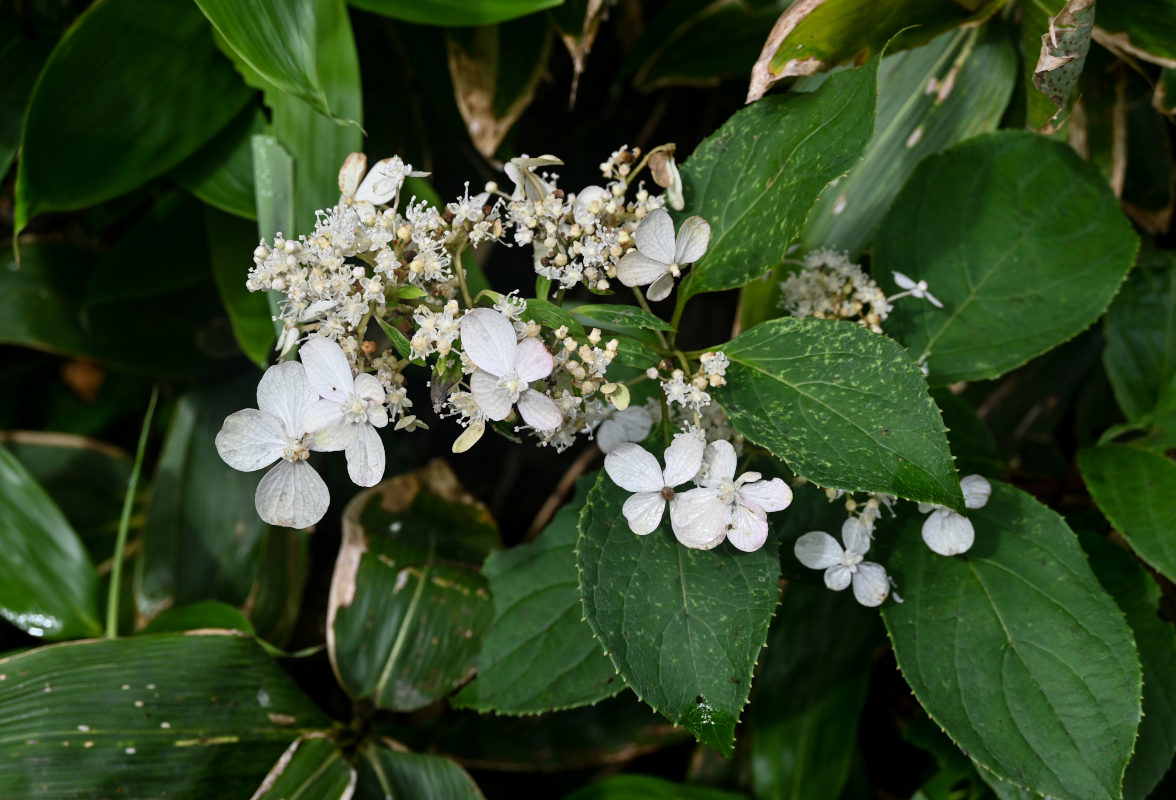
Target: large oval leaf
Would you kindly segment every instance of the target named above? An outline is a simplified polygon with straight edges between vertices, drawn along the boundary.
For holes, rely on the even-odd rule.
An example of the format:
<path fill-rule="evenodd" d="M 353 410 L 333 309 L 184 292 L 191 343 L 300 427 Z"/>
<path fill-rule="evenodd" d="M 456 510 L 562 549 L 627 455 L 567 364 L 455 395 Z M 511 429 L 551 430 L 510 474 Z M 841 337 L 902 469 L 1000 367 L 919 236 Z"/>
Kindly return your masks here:
<path fill-rule="evenodd" d="M 641 537 L 631 532 L 621 507 L 629 495 L 601 471 L 581 514 L 577 561 L 581 576 L 580 587 L 586 619 L 622 676 L 640 698 L 669 719 L 687 728 L 702 742 L 729 756 L 733 750 L 734 730 L 749 693 L 753 667 L 763 645 L 778 596 L 779 562 L 774 541 L 755 553 L 742 553 L 727 545 L 709 551 L 691 550 L 677 543 L 666 518 L 655 532 Z"/>
<path fill-rule="evenodd" d="M 410 22 L 441 26 L 459 26 L 488 25 L 561 5 L 566 0 L 480 0 L 473 2 L 466 0 L 349 0 L 350 4 L 357 8 Z"/>
<path fill-rule="evenodd" d="M 904 525 L 888 568 L 906 602 L 886 604 L 884 616 L 901 670 L 928 713 L 977 762 L 1006 780 L 1061 800 L 1120 799 L 1123 774 L 1132 751 L 1140 718 L 1140 666 L 1132 636 L 1121 612 L 1096 580 L 1072 532 L 1058 515 L 1019 490 L 994 481 L 992 497 L 984 508 L 967 512 L 976 529 L 976 543 L 966 557 L 946 558 L 932 553 L 919 536 L 923 519 L 913 514 Z"/>
<path fill-rule="evenodd" d="M 1103 353 L 1103 363 L 1120 407 L 1130 421 L 1151 413 L 1176 409 L 1176 260 L 1171 253 L 1154 251 L 1142 255 L 1138 266 L 1131 274 L 1108 311 L 1105 323 L 1106 348 Z"/>
<path fill-rule="evenodd" d="M 899 345 L 854 323 L 806 318 L 783 318 L 765 322 L 738 336 L 722 349 L 730 360 L 726 385 L 713 391 L 738 431 L 786 462 L 792 470 L 819 485 L 852 491 L 884 492 L 911 499 L 962 508 L 963 501 L 940 413 L 929 396 L 923 375 Z"/>
<path fill-rule="evenodd" d="M 908 299 L 897 301 L 886 326 L 918 357 L 926 357 L 933 385 L 996 377 L 1075 336 L 1103 314 L 1134 261 L 1138 241 L 1101 175 L 1065 145 L 1030 133 L 1009 131 L 983 135 L 922 162 L 880 225 L 875 242 L 875 276 L 888 288 L 892 270 L 926 281 L 944 308 Z"/>

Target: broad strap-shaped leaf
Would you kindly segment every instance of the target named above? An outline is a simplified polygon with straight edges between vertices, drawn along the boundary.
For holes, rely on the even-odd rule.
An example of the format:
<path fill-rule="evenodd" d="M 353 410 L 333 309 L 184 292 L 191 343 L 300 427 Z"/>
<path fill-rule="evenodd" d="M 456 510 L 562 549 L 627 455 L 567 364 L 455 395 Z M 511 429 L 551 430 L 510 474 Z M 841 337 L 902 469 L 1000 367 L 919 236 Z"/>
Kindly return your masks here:
<path fill-rule="evenodd" d="M 265 292 L 252 292 L 245 286 L 249 263 L 242 260 L 241 254 L 249 251 L 249 245 L 257 242 L 257 226 L 247 221 L 233 217 L 212 208 L 205 208 L 204 213 L 205 230 L 213 274 L 222 302 L 230 320 L 237 343 L 244 355 L 260 368 L 266 368 L 275 340 L 275 325 L 270 312 L 270 302 Z"/>
<path fill-rule="evenodd" d="M 474 3 L 467 0 L 349 0 L 352 6 L 378 14 L 410 22 L 428 25 L 451 26 L 489 25 L 561 5 L 566 0 L 480 0 Z"/>
<path fill-rule="evenodd" d="M 162 633 L 208 629 L 216 629 L 234 631 L 250 635 L 255 633 L 254 627 L 247 617 L 237 608 L 219 601 L 202 601 L 191 604 L 168 609 L 157 616 L 143 628 L 142 633 Z"/>
<path fill-rule="evenodd" d="M 1113 52 L 1148 61 L 1166 68 L 1176 68 L 1176 4 L 1171 0 L 1113 0 L 1099 5 L 1097 11 L 1095 39 Z"/>
<path fill-rule="evenodd" d="M 205 203 L 226 212 L 245 219 L 257 220 L 252 150 L 252 137 L 263 133 L 266 126 L 265 114 L 259 104 L 248 104 L 233 121 L 195 153 L 172 171 L 171 177 L 186 190 Z"/>
<path fill-rule="evenodd" d="M 214 44 L 209 25 L 193 3 L 159 3 L 152 0 L 100 0 L 81 15 L 55 48 L 43 70 L 30 99 L 21 139 L 21 154 L 16 191 L 15 229 L 19 232 L 33 216 L 44 211 L 82 208 L 123 194 L 164 173 L 189 156 L 233 118 L 251 94 Z"/>
<path fill-rule="evenodd" d="M 486 633 L 478 662 L 478 677 L 455 697 L 452 705 L 505 714 L 532 714 L 593 704 L 620 692 L 625 687 L 583 618 L 575 556 L 579 516 L 594 475 L 580 479 L 577 499 L 561 509 L 536 541 L 490 554 L 483 568 L 495 605 L 495 617 Z"/>
<path fill-rule="evenodd" d="M 482 793 L 467 772 L 454 761 L 443 757 L 405 752 L 402 747 L 391 748 L 392 742 L 385 742 L 384 746 L 370 743 L 360 750 L 358 767 L 359 778 L 355 800 L 387 800 L 391 798 L 444 798 L 448 800 L 484 800 Z"/>
<path fill-rule="evenodd" d="M 1028 132 L 1007 131 L 978 136 L 920 164 L 877 230 L 874 275 L 887 290 L 895 286 L 890 273 L 897 271 L 927 283 L 944 308 L 907 298 L 897 301 L 885 326 L 919 358 L 926 357 L 932 385 L 997 377 L 1077 335 L 1103 314 L 1133 262 L 1138 242 L 1101 175 L 1065 145 Z"/>
<path fill-rule="evenodd" d="M 1176 539 L 1168 510 L 1176 493 L 1176 463 L 1164 456 L 1135 447 L 1119 445 L 1102 445 L 1079 453 L 1080 471 L 1090 493 L 1101 510 L 1141 558 L 1171 580 L 1176 580 Z"/>
<path fill-rule="evenodd" d="M 745 795 L 707 787 L 673 782 L 649 775 L 627 774 L 612 776 L 601 781 L 587 785 L 564 797 L 564 800 L 743 800 Z"/>
<path fill-rule="evenodd" d="M 395 477 L 357 495 L 345 508 L 343 519 L 344 538 L 335 567 L 328 603 L 327 644 L 332 666 L 342 685 L 354 697 L 369 697 L 381 708 L 403 711 L 419 709 L 450 693 L 471 675 L 493 607 L 486 581 L 477 569 L 489 551 L 497 545 L 497 532 L 486 508 L 465 492 L 445 462 L 435 461 L 422 470 Z"/>
<path fill-rule="evenodd" d="M 109 797 L 114 786 L 124 797 L 182 797 L 197 800 L 248 796 L 291 741 L 304 733 L 332 724 L 253 639 L 226 631 L 195 634 L 164 634 L 62 644 L 39 648 L 0 661 L 0 788 L 6 796 L 57 799 Z"/>
<path fill-rule="evenodd" d="M 1132 636 L 1122 614 L 1096 580 L 1072 531 L 1058 515 L 1018 489 L 993 481 L 993 494 L 985 507 L 967 512 L 976 530 L 976 543 L 966 556 L 947 558 L 932 553 L 919 536 L 923 518 L 912 514 L 903 525 L 888 568 L 906 602 L 886 604 L 883 612 L 900 668 L 926 711 L 976 762 L 1005 780 L 1061 800 L 1119 799 L 1124 770 L 1131 755 L 1140 718 L 1140 666 Z"/>
<path fill-rule="evenodd" d="M 1120 407 L 1130 421 L 1148 414 L 1176 410 L 1176 261 L 1169 252 L 1152 251 L 1141 255 L 1140 263 L 1130 275 L 1107 313 L 1104 330 L 1106 342 L 1103 363 Z"/>
<path fill-rule="evenodd" d="M 859 160 L 874 130 L 878 57 L 859 68 L 833 75 L 815 93 L 772 96 L 738 111 L 699 146 L 681 168 L 687 207 L 692 214 L 702 216 L 712 226 L 708 252 L 692 269 L 680 289 L 686 296 L 738 287 L 764 274 L 778 264 L 793 240 L 798 236 L 817 197 L 835 179 L 845 174 Z"/>
<path fill-rule="evenodd" d="M 644 537 L 632 533 L 621 509 L 629 495 L 601 471 L 581 514 L 577 558 L 585 617 L 621 675 L 644 702 L 693 733 L 702 742 L 729 756 L 733 748 L 735 726 L 748 696 L 752 671 L 764 642 L 778 595 L 779 562 L 774 538 L 761 550 L 745 554 L 726 544 L 710 551 L 691 550 L 679 544 L 671 532 L 667 513 L 658 529 Z"/>
<path fill-rule="evenodd" d="M 249 800 L 297 800 L 301 798 L 320 800 L 350 800 L 356 790 L 357 772 L 344 757 L 337 744 L 324 733 L 315 732 L 301 737 L 288 747 L 268 773 Z"/>
<path fill-rule="evenodd" d="M 822 486 L 852 491 L 884 492 L 906 498 L 963 508 L 963 501 L 940 413 L 929 396 L 923 374 L 899 345 L 852 322 L 789 318 L 767 321 L 741 334 L 722 348 L 730 360 L 725 386 L 712 390 L 738 431 L 783 460 L 795 472 Z"/>
<path fill-rule="evenodd" d="M 5 488 L 0 494 L 0 616 L 33 636 L 56 639 L 95 635 L 101 632 L 96 601 L 97 581 L 94 569 L 78 536 L 58 507 L 16 458 L 5 447 L 0 447 L 0 482 Z"/>
<path fill-rule="evenodd" d="M 28 101 L 40 71 L 52 50 L 52 42 L 47 42 L 43 36 L 34 37 L 11 22 L 0 36 L 0 73 L 6 77 L 0 87 L 0 175 L 6 175 L 19 149 L 21 129 Z"/>

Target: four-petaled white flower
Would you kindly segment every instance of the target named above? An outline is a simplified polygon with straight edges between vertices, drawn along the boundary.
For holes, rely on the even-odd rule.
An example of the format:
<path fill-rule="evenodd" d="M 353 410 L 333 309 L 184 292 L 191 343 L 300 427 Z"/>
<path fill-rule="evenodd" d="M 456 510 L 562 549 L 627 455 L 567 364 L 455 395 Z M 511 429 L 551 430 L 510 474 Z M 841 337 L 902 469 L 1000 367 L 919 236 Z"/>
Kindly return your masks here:
<path fill-rule="evenodd" d="M 605 457 L 604 468 L 610 478 L 621 488 L 635 493 L 625 501 L 622 510 L 633 532 L 642 535 L 649 534 L 660 525 L 667 500 L 671 506 L 671 517 L 677 498 L 673 488 L 693 478 L 700 468 L 706 442 L 696 433 L 679 433 L 664 454 L 666 466 L 663 471 L 655 457 L 639 445 L 631 443 L 620 444 Z"/>
<path fill-rule="evenodd" d="M 930 549 L 940 555 L 949 556 L 961 554 L 969 550 L 974 542 L 975 534 L 973 525 L 965 516 L 945 506 L 920 502 L 919 511 L 923 513 L 931 512 L 922 528 L 922 537 Z M 980 475 L 969 475 L 962 479 L 960 483 L 967 509 L 977 509 L 983 507 L 989 499 L 992 489 L 988 481 Z"/>
<path fill-rule="evenodd" d="M 325 482 L 307 462 L 310 450 L 320 450 L 308 419 L 309 411 L 319 398 L 307 379 L 303 364 L 284 362 L 271 367 L 264 374 L 257 388 L 257 409 L 243 409 L 227 417 L 215 440 L 217 450 L 223 460 L 232 468 L 247 472 L 255 471 L 279 461 L 261 480 L 255 494 L 256 509 L 261 519 L 269 524 L 297 528 L 303 528 L 318 522 L 325 513 L 329 504 L 329 493 Z"/>
<path fill-rule="evenodd" d="M 865 525 L 857 517 L 851 517 L 843 524 L 841 532 L 844 548 L 830 534 L 820 531 L 813 531 L 800 536 L 794 546 L 794 552 L 799 561 L 806 567 L 825 570 L 824 579 L 827 587 L 835 591 L 843 590 L 852 583 L 854 596 L 861 605 L 871 607 L 880 605 L 889 594 L 890 584 L 885 568 L 879 564 L 862 560 L 870 545 L 870 537 Z"/>
<path fill-rule="evenodd" d="M 405 163 L 397 156 L 380 160 L 364 175 L 366 167 L 366 156 L 362 153 L 350 153 L 339 172 L 338 183 L 342 201 L 354 203 L 369 203 L 373 205 L 382 205 L 394 202 L 406 177 L 425 177 L 429 172 L 413 171 L 411 165 Z"/>
<path fill-rule="evenodd" d="M 904 291 L 887 298 L 887 301 L 910 295 L 920 299 L 925 299 L 933 305 L 939 308 L 943 308 L 943 303 L 928 291 L 928 283 L 924 280 L 915 281 L 908 276 L 900 272 L 894 271 L 893 275 L 896 285 Z"/>
<path fill-rule="evenodd" d="M 359 486 L 373 486 L 382 479 L 385 467 L 385 452 L 380 438 L 374 429 L 385 427 L 388 422 L 384 390 L 376 377 L 366 372 L 354 377 L 347 358 L 340 346 L 331 340 L 316 335 L 311 337 L 300 347 L 299 354 L 310 385 L 320 397 L 307 412 L 307 423 L 315 434 L 316 449 L 324 451 L 344 450 L 351 479 Z"/>
<path fill-rule="evenodd" d="M 677 495 L 670 511 L 674 534 L 682 544 L 695 549 L 711 549 L 727 537 L 736 548 L 748 552 L 756 551 L 764 545 L 768 535 L 767 513 L 785 509 L 792 501 L 792 489 L 781 479 L 762 480 L 759 472 L 745 472 L 736 480 L 735 475 L 737 457 L 733 446 L 724 439 L 709 443 L 706 450 L 703 471 L 697 482 L 699 487 Z"/>
<path fill-rule="evenodd" d="M 607 412 L 607 416 L 601 420 L 595 432 L 596 445 L 606 455 L 623 443 L 641 441 L 649 435 L 655 421 L 653 416 L 648 409 L 642 406 L 630 406 L 624 410 Z"/>
<path fill-rule="evenodd" d="M 702 217 L 692 216 L 683 222 L 675 239 L 672 219 L 664 209 L 656 209 L 642 220 L 633 235 L 637 249 L 626 254 L 617 265 L 617 275 L 623 284 L 630 287 L 648 285 L 647 296 L 650 301 L 664 300 L 673 289 L 675 279 L 681 275 L 680 267 L 694 262 L 703 256 L 709 243 L 710 226 Z"/>

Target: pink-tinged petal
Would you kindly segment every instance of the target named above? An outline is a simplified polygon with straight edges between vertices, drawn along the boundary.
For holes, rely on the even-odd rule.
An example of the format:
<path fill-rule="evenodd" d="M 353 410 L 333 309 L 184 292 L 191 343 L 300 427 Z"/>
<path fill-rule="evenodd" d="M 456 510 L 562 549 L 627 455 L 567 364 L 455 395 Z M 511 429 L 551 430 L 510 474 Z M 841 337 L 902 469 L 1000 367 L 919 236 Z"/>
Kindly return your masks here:
<path fill-rule="evenodd" d="M 726 535 L 730 514 L 730 506 L 720 499 L 716 490 L 704 488 L 697 488 L 675 495 L 670 502 L 670 514 L 673 532 L 680 543 L 694 549 L 710 549 L 718 545 Z"/>
<path fill-rule="evenodd" d="M 848 567 L 839 564 L 828 568 L 824 574 L 825 585 L 830 589 L 834 591 L 841 591 L 848 587 L 852 581 L 853 575 Z"/>
<path fill-rule="evenodd" d="M 972 523 L 965 517 L 952 510 L 944 508 L 932 513 L 925 521 L 922 527 L 922 537 L 930 549 L 939 555 L 950 556 L 961 554 L 970 549 L 974 541 L 974 529 Z"/>
<path fill-rule="evenodd" d="M 245 409 L 227 416 L 214 441 L 220 457 L 233 469 L 245 472 L 255 471 L 269 465 L 282 456 L 286 439 L 282 422 L 272 415 L 256 409 Z"/>
<path fill-rule="evenodd" d="M 680 433 L 675 435 L 671 444 L 664 453 L 666 465 L 663 477 L 665 486 L 675 487 L 693 478 L 698 472 L 701 466 L 706 445 L 702 437 L 691 433 Z"/>
<path fill-rule="evenodd" d="M 306 461 L 293 462 L 282 460 L 263 477 L 256 490 L 255 505 L 260 518 L 268 524 L 294 528 L 304 528 L 316 523 L 324 516 L 329 504 L 329 492 L 323 480 Z"/>
<path fill-rule="evenodd" d="M 506 390 L 498 386 L 498 378 L 483 370 L 477 370 L 470 377 L 469 382 L 474 399 L 479 408 L 489 419 L 497 421 L 505 419 L 509 415 L 511 407 L 510 395 Z"/>
<path fill-rule="evenodd" d="M 669 274 L 669 268 L 668 264 L 653 259 L 638 251 L 634 250 L 626 254 L 617 264 L 617 277 L 624 285 L 632 287 L 641 286 L 653 283 L 660 278 Z"/>
<path fill-rule="evenodd" d="M 388 203 L 395 195 L 400 186 L 399 182 L 393 180 L 384 174 L 384 170 L 394 159 L 387 158 L 379 161 L 371 168 L 355 193 L 355 201 L 360 202 L 367 202 L 379 205 Z"/>
<path fill-rule="evenodd" d="M 527 383 L 547 377 L 551 372 L 554 365 L 552 355 L 538 339 L 528 337 L 517 345 L 514 357 L 514 369 L 522 380 Z"/>
<path fill-rule="evenodd" d="M 332 422 L 318 429 L 312 434 L 307 443 L 310 450 L 318 452 L 336 452 L 344 450 L 353 442 L 360 426 L 343 417 L 339 417 Z"/>
<path fill-rule="evenodd" d="M 733 480 L 736 468 L 737 456 L 733 447 L 730 443 L 724 440 L 718 440 L 709 444 L 706 448 L 704 459 L 707 466 L 702 485 L 713 487 L 722 481 L 728 481 Z"/>
<path fill-rule="evenodd" d="M 295 438 L 303 433 L 303 417 L 310 405 L 319 399 L 310 385 L 302 365 L 295 362 L 285 362 L 269 367 L 259 383 L 257 391 L 258 409 L 272 415 L 281 421 L 286 432 Z"/>
<path fill-rule="evenodd" d="M 790 487 L 782 479 L 777 478 L 766 481 L 761 480 L 745 484 L 740 487 L 740 493 L 743 497 L 751 500 L 766 512 L 774 512 L 783 510 L 791 504 L 793 497 Z"/>
<path fill-rule="evenodd" d="M 374 486 L 382 479 L 385 468 L 385 451 L 381 439 L 374 429 L 368 425 L 354 425 L 358 430 L 352 442 L 345 451 L 349 476 L 354 483 L 360 486 Z"/>
<path fill-rule="evenodd" d="M 841 535 L 846 550 L 862 555 L 868 551 L 871 541 L 868 527 L 857 517 L 850 517 L 842 524 Z"/>
<path fill-rule="evenodd" d="M 676 242 L 674 261 L 681 265 L 693 263 L 699 260 L 705 253 L 708 246 L 711 233 L 710 225 L 702 217 L 692 216 L 685 220 L 679 230 Z"/>
<path fill-rule="evenodd" d="M 348 196 L 354 196 L 366 169 L 366 156 L 362 153 L 353 152 L 348 155 L 338 174 L 338 187 L 341 195 Z"/>
<path fill-rule="evenodd" d="M 674 261 L 675 247 L 673 223 L 668 213 L 663 209 L 655 209 L 646 216 L 639 224 L 633 235 L 633 239 L 641 253 L 652 259 L 668 264 Z"/>
<path fill-rule="evenodd" d="M 647 299 L 653 302 L 659 302 L 667 298 L 671 293 L 675 284 L 675 280 L 673 276 L 670 272 L 665 272 L 650 285 L 646 292 Z"/>
<path fill-rule="evenodd" d="M 889 594 L 890 586 L 888 577 L 885 568 L 875 562 L 861 562 L 852 578 L 853 592 L 856 599 L 862 606 L 875 607 L 881 604 Z"/>
<path fill-rule="evenodd" d="M 737 548 L 746 552 L 753 552 L 763 547 L 768 536 L 768 524 L 764 513 L 741 503 L 737 503 L 731 514 L 731 518 L 727 532 L 727 539 Z"/>
<path fill-rule="evenodd" d="M 963 493 L 966 507 L 970 509 L 982 508 L 989 500 L 992 490 L 991 484 L 982 476 L 976 474 L 967 476 L 961 480 L 961 489 Z"/>
<path fill-rule="evenodd" d="M 526 424 L 537 430 L 544 431 L 557 429 L 563 423 L 563 415 L 552 399 L 546 395 L 533 389 L 526 389 L 520 394 L 517 405 L 520 414 Z"/>
<path fill-rule="evenodd" d="M 309 384 L 320 397 L 342 403 L 353 392 L 355 380 L 346 356 L 338 344 L 322 336 L 314 335 L 301 345 L 299 352 L 299 358 L 305 368 Z"/>
<path fill-rule="evenodd" d="M 794 545 L 794 553 L 797 558 L 804 566 L 814 569 L 826 569 L 842 563 L 844 549 L 834 538 L 827 533 L 819 531 L 814 531 L 805 534 L 798 538 Z"/>
<path fill-rule="evenodd" d="M 491 309 L 481 308 L 471 311 L 462 318 L 460 324 L 461 341 L 463 349 L 476 366 L 496 376 L 500 377 L 511 371 L 515 365 L 516 338 L 514 327 L 504 315 Z"/>
<path fill-rule="evenodd" d="M 385 401 L 386 394 L 380 382 L 375 376 L 368 373 L 363 373 L 354 377 L 354 393 L 360 398 L 376 404 L 381 404 Z"/>
<path fill-rule="evenodd" d="M 604 462 L 605 471 L 617 486 L 630 492 L 660 492 L 664 485 L 662 481 L 662 471 L 657 459 L 643 448 L 634 444 L 626 443 L 618 446 L 607 455 Z"/>
<path fill-rule="evenodd" d="M 623 505 L 622 511 L 632 531 L 640 535 L 646 535 L 657 529 L 661 522 L 665 506 L 665 499 L 657 492 L 640 492 L 630 496 Z"/>

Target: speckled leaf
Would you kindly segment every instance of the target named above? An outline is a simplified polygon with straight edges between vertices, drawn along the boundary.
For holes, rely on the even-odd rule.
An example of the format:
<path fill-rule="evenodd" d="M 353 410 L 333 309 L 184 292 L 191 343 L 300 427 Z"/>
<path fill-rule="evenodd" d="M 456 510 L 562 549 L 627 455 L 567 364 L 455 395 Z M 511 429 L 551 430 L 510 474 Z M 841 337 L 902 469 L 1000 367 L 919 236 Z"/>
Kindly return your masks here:
<path fill-rule="evenodd" d="M 698 147 L 680 169 L 688 210 L 708 220 L 712 231 L 708 250 L 685 280 L 680 290 L 689 295 L 738 287 L 774 268 L 799 233 L 816 199 L 830 182 L 846 173 L 860 158 L 873 132 L 879 57 L 860 67 L 832 76 L 814 93 L 771 96 L 737 112 Z"/>
<path fill-rule="evenodd" d="M 1036 29 L 1031 23 L 1039 20 L 1039 15 L 1031 12 L 1023 22 L 1022 37 L 1039 35 L 1039 53 L 1032 75 L 1032 85 L 1049 103 L 1044 105 L 1037 97 L 1030 97 L 1027 110 L 1027 128 L 1046 133 L 1053 133 L 1060 129 L 1075 93 L 1090 45 L 1095 9 L 1095 0 L 1068 0 L 1057 12 L 1049 17 L 1043 30 Z"/>
<path fill-rule="evenodd" d="M 641 699 L 671 720 L 690 730 L 702 742 L 729 756 L 733 749 L 735 727 L 749 692 L 753 667 L 763 645 L 778 595 L 779 562 L 774 539 L 755 553 L 741 553 L 726 543 L 709 552 L 685 548 L 674 539 L 666 514 L 659 529 L 642 537 L 631 532 L 621 507 L 630 494 L 616 486 L 602 470 L 581 514 L 577 558 L 585 617 L 621 675 Z"/>
<path fill-rule="evenodd" d="M 483 795 L 473 780 L 459 764 L 443 757 L 417 754 L 370 743 L 360 751 L 359 766 L 359 779 L 355 800 L 385 800 L 403 798 L 443 798 L 447 800 L 484 800 Z"/>
<path fill-rule="evenodd" d="M 486 580 L 477 569 L 497 541 L 497 532 L 486 508 L 464 492 L 445 462 L 434 461 L 427 468 L 393 478 L 357 495 L 344 510 L 343 541 L 335 567 L 328 604 L 327 642 L 331 663 L 344 688 L 354 697 L 369 697 L 381 708 L 403 711 L 419 709 L 450 693 L 472 674 L 484 632 L 494 612 Z"/>
<path fill-rule="evenodd" d="M 494 601 L 495 617 L 486 633 L 478 664 L 478 677 L 453 699 L 452 705 L 505 714 L 534 714 L 596 703 L 621 691 L 625 687 L 583 618 L 576 567 L 575 547 L 578 535 L 578 518 L 595 475 L 580 479 L 578 497 L 558 512 L 537 540 L 489 556 L 483 569 Z"/>
<path fill-rule="evenodd" d="M 281 756 L 249 800 L 350 800 L 356 789 L 357 773 L 344 757 L 337 744 L 323 733 L 313 733 L 296 740 Z"/>
<path fill-rule="evenodd" d="M 1080 471 L 1090 493 L 1101 510 L 1141 558 L 1171 580 L 1176 580 L 1176 542 L 1168 509 L 1176 493 L 1176 463 L 1164 456 L 1131 446 L 1105 445 L 1082 451 L 1079 455 Z"/>
<path fill-rule="evenodd" d="M 1167 68 L 1176 68 L 1176 0 L 1108 0 L 1097 6 L 1096 40 L 1113 51 L 1154 63 Z"/>
<path fill-rule="evenodd" d="M 589 318 L 604 328 L 612 330 L 621 330 L 629 328 L 669 331 L 673 330 L 672 326 L 655 315 L 643 309 L 628 305 L 614 304 L 588 304 L 575 307 L 574 314 Z"/>
<path fill-rule="evenodd" d="M 1008 131 L 979 136 L 922 162 L 879 227 L 875 243 L 875 278 L 889 291 L 897 291 L 890 274 L 895 270 L 927 283 L 944 308 L 913 299 L 898 300 L 887 322 L 887 330 L 904 342 L 915 357 L 926 356 L 932 385 L 994 378 L 1077 335 L 1102 315 L 1133 263 L 1138 242 L 1101 175 L 1064 144 L 1031 133 Z"/>
<path fill-rule="evenodd" d="M 570 794 L 565 796 L 563 800 L 743 800 L 745 795 L 707 787 L 677 783 L 653 776 L 636 774 L 614 775 L 598 782 L 587 785 Z"/>
<path fill-rule="evenodd" d="M 222 631 L 197 634 L 165 634 L 61 644 L 29 651 L 0 661 L 0 730 L 8 732 L 0 738 L 0 796 L 52 800 L 85 800 L 117 794 L 128 797 L 180 797 L 193 800 L 248 796 L 289 743 L 303 733 L 332 723 L 251 638 Z"/>
<path fill-rule="evenodd" d="M 1122 614 L 1096 580 L 1072 531 L 1057 514 L 1013 487 L 993 481 L 993 494 L 985 507 L 967 513 L 976 530 L 976 543 L 965 557 L 946 558 L 932 553 L 919 536 L 923 520 L 917 513 L 907 517 L 887 566 L 906 602 L 886 604 L 883 612 L 900 668 L 924 708 L 976 762 L 1005 780 L 1061 800 L 1117 799 L 1140 719 L 1140 666 L 1132 636 Z"/>
<path fill-rule="evenodd" d="M 791 317 L 765 322 L 740 335 L 723 348 L 731 362 L 726 385 L 711 392 L 724 407 L 737 430 L 787 463 L 794 471 L 819 485 L 852 491 L 874 491 L 962 508 L 963 501 L 940 413 L 929 396 L 923 375 L 901 346 L 854 323 Z"/>
<path fill-rule="evenodd" d="M 1143 255 L 1108 311 L 1105 323 L 1106 346 L 1103 355 L 1103 363 L 1120 407 L 1130 421 L 1151 413 L 1162 413 L 1176 408 L 1176 258 L 1164 251 L 1152 251 Z"/>

